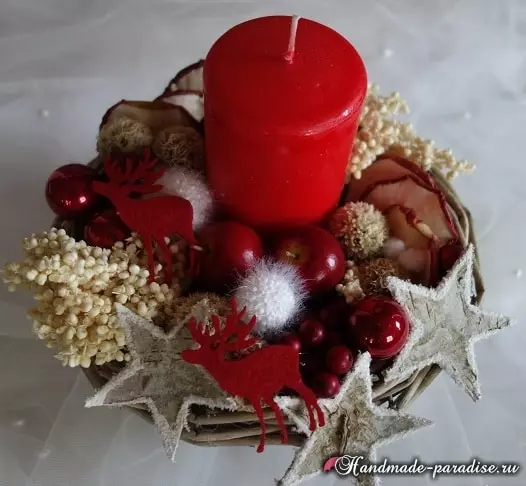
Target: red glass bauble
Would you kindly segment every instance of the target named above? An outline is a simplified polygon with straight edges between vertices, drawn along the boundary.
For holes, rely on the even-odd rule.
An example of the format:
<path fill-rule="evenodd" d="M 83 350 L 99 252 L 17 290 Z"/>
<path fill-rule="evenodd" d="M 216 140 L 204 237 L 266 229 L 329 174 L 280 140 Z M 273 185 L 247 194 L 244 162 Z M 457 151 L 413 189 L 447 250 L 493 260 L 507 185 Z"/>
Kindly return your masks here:
<path fill-rule="evenodd" d="M 371 296 L 363 299 L 356 304 L 354 311 L 349 320 L 350 330 L 358 347 L 363 350 L 369 352 L 372 358 L 386 359 L 394 356 L 399 353 L 407 341 L 410 325 L 407 317 L 402 307 L 391 298 L 384 296 Z"/>
<path fill-rule="evenodd" d="M 93 215 L 85 226 L 84 235 L 86 242 L 90 245 L 105 248 L 111 248 L 116 242 L 123 241 L 130 236 L 131 232 L 124 224 L 114 209 L 107 209 Z"/>
<path fill-rule="evenodd" d="M 49 206 L 56 215 L 65 218 L 73 218 L 85 214 L 94 209 L 97 204 L 101 200 L 101 196 L 93 190 L 92 183 L 97 177 L 96 171 L 90 167 L 80 164 L 69 164 L 56 169 L 49 177 L 46 185 L 45 194 L 46 199 Z"/>

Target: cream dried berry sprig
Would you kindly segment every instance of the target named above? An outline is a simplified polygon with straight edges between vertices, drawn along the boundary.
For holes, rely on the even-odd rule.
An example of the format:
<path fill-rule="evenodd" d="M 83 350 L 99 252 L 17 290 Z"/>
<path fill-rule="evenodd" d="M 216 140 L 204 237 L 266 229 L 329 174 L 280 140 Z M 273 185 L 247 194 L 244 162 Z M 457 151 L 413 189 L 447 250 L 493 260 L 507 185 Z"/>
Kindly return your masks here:
<path fill-rule="evenodd" d="M 124 335 L 117 322 L 115 315 L 115 303 L 123 304 L 145 318 L 152 318 L 161 313 L 170 313 L 171 301 L 180 294 L 185 257 L 181 243 L 171 245 L 174 263 L 174 273 L 180 280 L 174 280 L 171 286 L 155 282 L 147 284 L 149 273 L 143 263 L 142 244 L 135 234 L 125 243 L 117 243 L 111 250 L 88 246 L 84 241 L 77 241 L 66 234 L 65 230 L 53 228 L 51 230 L 25 239 L 23 247 L 25 254 L 23 261 L 8 263 L 2 271 L 3 280 L 13 292 L 20 284 L 33 292 L 38 305 L 28 313 L 33 320 L 35 333 L 48 347 L 57 349 L 57 357 L 64 365 L 88 367 L 92 364 L 100 365 L 113 361 L 127 360 Z M 156 270 L 162 270 L 159 263 Z"/>
<path fill-rule="evenodd" d="M 403 122 L 399 117 L 410 112 L 408 105 L 401 97 L 399 93 L 395 92 L 387 96 L 380 96 L 378 85 L 370 83 L 359 124 L 359 130 L 356 137 L 347 170 L 348 180 L 360 179 L 363 171 L 374 163 L 377 157 L 385 153 L 405 157 L 426 170 L 433 167 L 445 172 L 447 180 L 452 180 L 459 174 L 473 172 L 475 165 L 465 160 L 457 160 L 450 149 L 435 148 L 435 142 L 418 136 L 410 123 Z"/>

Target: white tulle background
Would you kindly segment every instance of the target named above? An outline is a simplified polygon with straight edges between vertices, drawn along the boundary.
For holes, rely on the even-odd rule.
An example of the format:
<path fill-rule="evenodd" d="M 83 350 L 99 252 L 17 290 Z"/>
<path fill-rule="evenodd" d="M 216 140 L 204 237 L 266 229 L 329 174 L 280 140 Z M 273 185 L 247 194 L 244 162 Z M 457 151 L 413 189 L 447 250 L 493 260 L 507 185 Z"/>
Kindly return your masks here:
<path fill-rule="evenodd" d="M 451 461 L 470 462 L 474 456 L 487 461 L 524 461 L 526 457 L 526 335 L 523 319 L 526 309 L 526 275 L 520 279 L 520 269 L 526 270 L 526 169 L 523 144 L 526 121 L 526 2 L 485 0 L 285 1 L 276 2 L 248 1 L 2 0 L 0 7 L 0 177 L 1 263 L 21 256 L 20 241 L 28 233 L 44 230 L 53 217 L 43 198 L 44 181 L 54 168 L 68 162 L 87 162 L 93 154 L 97 127 L 104 110 L 119 99 L 149 99 L 155 97 L 178 69 L 205 55 L 213 40 L 238 21 L 265 14 L 294 13 L 326 23 L 349 38 L 364 56 L 371 79 L 386 91 L 397 90 L 411 103 L 413 121 L 420 133 L 479 165 L 474 175 L 460 177 L 455 185 L 472 211 L 477 224 L 487 293 L 484 303 L 487 308 L 514 316 L 518 325 L 476 346 L 484 398 L 475 405 L 446 376 L 441 376 L 410 410 L 435 422 L 436 426 L 380 450 L 380 455 L 404 462 L 417 455 L 425 462 Z M 0 486 L 191 486 L 270 485 L 283 473 L 294 453 L 291 448 L 269 447 L 263 456 L 248 448 L 200 448 L 183 443 L 175 466 L 166 459 L 156 429 L 127 411 L 82 408 L 92 390 L 79 370 L 63 369 L 44 346 L 32 336 L 30 323 L 23 316 L 32 299 L 24 294 L 8 294 L 2 286 L 0 308 Z M 500 486 L 525 485 L 525 472 L 516 477 L 443 477 L 438 484 L 453 486 Z M 385 478 L 385 485 L 433 484 L 427 476 Z M 328 485 L 338 482 L 333 474 L 305 484 Z"/>

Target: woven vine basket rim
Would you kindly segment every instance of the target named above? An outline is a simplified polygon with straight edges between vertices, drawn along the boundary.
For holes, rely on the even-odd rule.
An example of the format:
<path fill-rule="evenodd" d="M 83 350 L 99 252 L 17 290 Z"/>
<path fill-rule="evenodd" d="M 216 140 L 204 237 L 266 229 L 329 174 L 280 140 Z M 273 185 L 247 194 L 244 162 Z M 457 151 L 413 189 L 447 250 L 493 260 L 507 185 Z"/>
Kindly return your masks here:
<path fill-rule="evenodd" d="M 251 412 L 229 412 L 221 411 L 217 413 L 200 407 L 194 407 L 188 418 L 188 429 L 183 431 L 181 439 L 194 444 L 204 446 L 219 446 L 223 445 L 254 446 L 258 444 L 260 436 L 260 427 L 256 414 Z M 373 400 L 378 405 L 385 405 L 392 409 L 401 410 L 407 409 L 419 395 L 423 393 L 439 374 L 441 370 L 436 364 L 424 368 L 403 381 L 385 383 L 381 379 L 373 384 Z M 484 293 L 484 287 L 475 232 L 471 213 L 462 203 L 457 193 L 440 171 L 433 168 L 429 171 L 444 194 L 460 236 L 462 245 L 466 248 L 469 244 L 473 244 L 475 251 L 474 273 L 476 293 L 474 303 L 480 304 Z M 95 390 L 101 388 L 116 373 L 122 369 L 122 364 L 110 363 L 103 366 L 93 366 L 82 370 Z M 276 421 L 274 413 L 269 407 L 263 410 L 267 431 L 267 444 L 281 444 L 280 429 Z M 301 445 L 307 436 L 299 433 L 291 422 L 285 421 L 288 430 L 289 438 L 287 445 Z M 152 417 L 144 406 L 124 406 L 152 423 Z M 96 168 L 100 167 L 101 159 L 94 159 L 89 165 Z"/>

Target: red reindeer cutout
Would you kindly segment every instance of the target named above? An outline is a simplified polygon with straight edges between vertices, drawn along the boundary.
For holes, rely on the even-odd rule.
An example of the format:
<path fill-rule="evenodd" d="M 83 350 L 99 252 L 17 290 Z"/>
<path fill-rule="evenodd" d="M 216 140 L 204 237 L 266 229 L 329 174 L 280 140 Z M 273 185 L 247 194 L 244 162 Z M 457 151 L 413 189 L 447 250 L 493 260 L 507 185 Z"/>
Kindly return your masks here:
<path fill-rule="evenodd" d="M 153 183 L 163 175 L 165 169 L 156 167 L 158 159 L 150 159 L 150 151 L 146 148 L 143 160 L 135 162 L 131 159 L 126 159 L 124 170 L 107 155 L 104 162 L 105 172 L 109 180 L 108 182 L 94 181 L 93 186 L 94 190 L 109 199 L 115 207 L 121 219 L 130 229 L 138 234 L 144 246 L 148 259 L 148 265 L 150 273 L 149 282 L 155 281 L 155 273 L 153 241 L 158 244 L 162 252 L 165 265 L 165 279 L 168 284 L 172 282 L 172 257 L 171 252 L 164 238 L 176 234 L 185 239 L 191 244 L 196 244 L 195 238 L 192 227 L 193 219 L 193 208 L 188 200 L 174 195 L 164 195 L 147 199 L 139 199 L 130 197 L 131 193 L 142 194 L 151 194 L 159 191 L 164 186 Z"/>
<path fill-rule="evenodd" d="M 274 395 L 284 388 L 288 388 L 297 392 L 305 402 L 309 417 L 311 432 L 317 427 L 314 412 L 316 411 L 319 426 L 324 426 L 325 418 L 314 394 L 302 381 L 299 369 L 299 354 L 289 345 L 273 345 L 261 348 L 238 360 L 227 361 L 224 356 L 229 352 L 245 350 L 256 344 L 258 340 L 249 336 L 257 320 L 254 316 L 247 325 L 241 321 L 246 309 L 238 311 L 235 301 L 231 301 L 232 312 L 226 319 L 225 326 L 221 328 L 220 318 L 215 314 L 211 319 L 213 333 L 208 333 L 193 317 L 189 322 L 189 329 L 194 341 L 201 345 L 198 349 L 182 351 L 182 359 L 189 363 L 202 365 L 216 380 L 223 390 L 230 394 L 247 399 L 254 408 L 259 420 L 261 431 L 260 442 L 256 452 L 263 452 L 266 438 L 266 428 L 263 416 L 262 402 L 268 404 L 273 410 L 281 430 L 282 443 L 287 443 L 288 438 L 282 412 L 274 400 Z"/>

